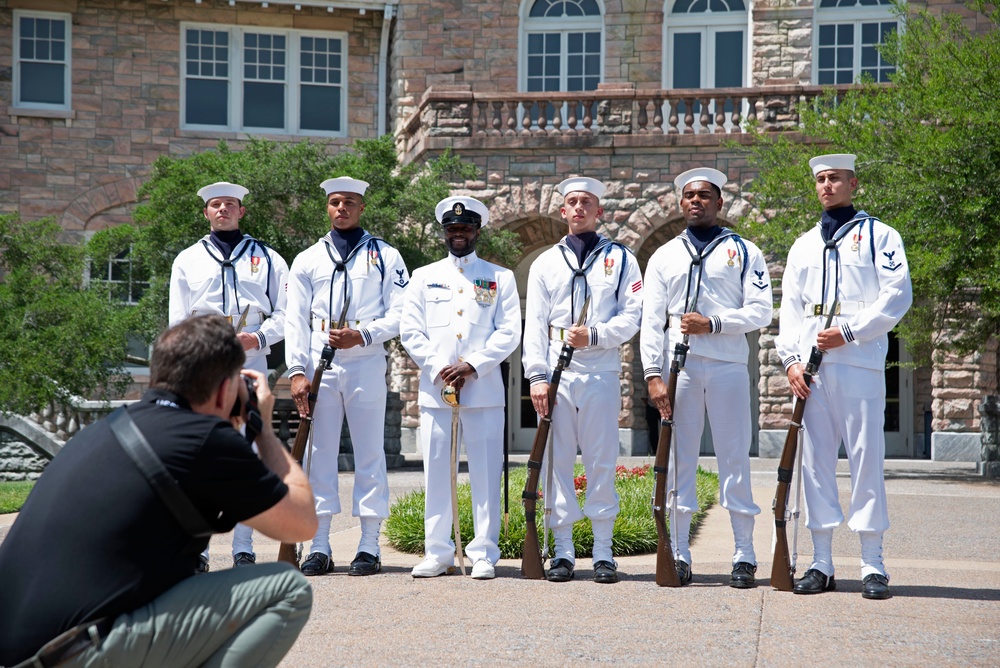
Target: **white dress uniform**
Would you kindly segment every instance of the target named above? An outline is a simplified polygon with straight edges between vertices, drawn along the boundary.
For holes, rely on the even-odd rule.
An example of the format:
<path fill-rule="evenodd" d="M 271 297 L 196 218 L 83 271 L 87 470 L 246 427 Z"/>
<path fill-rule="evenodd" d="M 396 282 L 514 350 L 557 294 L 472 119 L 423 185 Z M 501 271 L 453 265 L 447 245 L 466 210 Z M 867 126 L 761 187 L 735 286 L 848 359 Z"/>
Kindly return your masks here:
<path fill-rule="evenodd" d="M 169 291 L 169 327 L 192 315 L 218 314 L 230 318 L 235 328 L 244 309 L 250 306 L 243 332 L 255 334 L 259 341 L 259 350 L 246 350 L 246 367 L 267 374 L 266 356 L 270 351 L 270 345 L 280 342 L 284 336 L 284 322 L 286 307 L 286 286 L 288 267 L 284 259 L 268 246 L 248 235 L 233 248 L 228 260 L 207 235 L 177 255 L 172 266 Z"/>
<path fill-rule="evenodd" d="M 860 534 L 862 545 L 862 578 L 875 573 L 885 574 L 881 552 L 881 535 L 889 527 L 884 484 L 884 432 L 885 388 L 884 373 L 888 344 L 887 334 L 905 314 L 912 302 L 911 284 L 901 237 L 895 230 L 861 210 L 838 230 L 829 244 L 823 240 L 819 224 L 799 238 L 790 249 L 783 278 L 779 334 L 774 343 L 786 369 L 808 358 L 835 299 L 840 305 L 831 325 L 839 328 L 847 344 L 828 351 L 811 386 L 811 394 L 805 406 L 802 469 L 807 525 L 812 532 L 818 558 L 811 567 L 830 577 L 834 572 L 829 546 L 833 529 L 845 520 L 837 495 L 836 466 L 840 443 L 844 442 L 852 475 L 852 488 L 848 513 L 848 527 Z"/>
<path fill-rule="evenodd" d="M 329 233 L 294 259 L 288 282 L 288 310 L 286 318 L 286 359 L 290 376 L 304 374 L 311 380 L 331 327 L 335 329 L 347 298 L 351 298 L 345 325 L 362 333 L 363 345 L 336 350 L 331 368 L 324 374 L 313 413 L 312 444 L 307 461 L 320 527 L 310 550 L 330 556 L 329 529 L 331 516 L 342 511 L 338 489 L 338 460 L 342 425 L 346 414 L 354 451 L 355 475 L 352 515 L 377 522 L 388 517 L 389 496 L 384 447 L 387 352 L 383 344 L 398 335 L 403 292 L 410 279 L 400 252 L 386 242 L 365 233 L 347 257 L 341 257 Z"/>
<path fill-rule="evenodd" d="M 569 366 L 563 372 L 552 412 L 552 443 L 553 489 L 551 526 L 556 534 L 556 557 L 576 562 L 571 538 L 565 539 L 574 523 L 588 516 L 595 529 L 595 561 L 610 560 L 611 530 L 620 508 L 615 487 L 615 470 L 619 448 L 618 417 L 621 403 L 619 346 L 633 338 L 640 326 L 643 284 L 637 260 L 627 248 L 602 236 L 581 265 L 565 237 L 540 255 L 531 265 L 528 278 L 522 362 L 529 383 L 549 382 L 561 351 L 566 330 L 574 326 L 588 295 L 591 299 L 584 325 L 590 328 L 589 346 L 576 350 Z M 579 446 L 587 478 L 586 501 L 581 512 L 574 486 L 574 466 Z M 606 532 L 608 554 L 597 555 L 597 534 Z"/>
<path fill-rule="evenodd" d="M 421 371 L 418 402 L 421 411 L 420 438 L 425 474 L 425 557 L 450 566 L 454 561 L 450 463 L 452 408 L 440 397 L 443 384 L 438 374 L 447 366 L 463 361 L 476 369 L 460 389 L 460 434 L 467 456 L 474 513 L 474 539 L 465 545 L 465 553 L 473 563 L 487 558 L 492 566 L 499 560 L 500 502 L 505 394 L 499 365 L 517 348 L 521 322 L 520 301 L 513 272 L 478 257 L 474 251 L 463 257 L 451 256 L 416 270 L 405 296 L 401 327 L 401 342 Z M 469 197 L 443 199 L 442 204 L 460 200 L 473 210 Z"/>
<path fill-rule="evenodd" d="M 190 316 L 212 314 L 227 316 L 237 328 L 244 310 L 249 308 L 242 332 L 255 334 L 258 340 L 258 350 L 246 350 L 246 367 L 267 374 L 267 357 L 271 345 L 283 340 L 288 267 L 284 259 L 274 250 L 245 233 L 242 240 L 232 247 L 229 258 L 211 241 L 211 234 L 206 236 L 177 255 L 172 265 L 169 287 L 168 326 L 173 326 Z M 206 203 L 216 197 L 233 197 L 241 201 L 250 191 L 237 184 L 219 182 L 200 189 L 198 193 Z M 252 528 L 239 522 L 234 529 L 232 552 L 234 556 L 241 553 L 253 553 Z M 207 547 L 202 554 L 206 564 L 210 553 Z"/>
<path fill-rule="evenodd" d="M 673 414 L 677 473 L 677 517 L 670 520 L 676 531 L 678 557 L 690 565 L 689 533 L 691 514 L 699 510 L 696 494 L 696 473 L 700 443 L 707 409 L 719 469 L 721 506 L 729 510 L 737 544 L 732 562 L 756 563 L 752 539 L 753 519 L 761 510 L 752 500 L 749 453 L 752 434 L 749 385 L 747 333 L 770 324 L 772 315 L 772 292 L 767 266 L 760 249 L 726 228 L 699 253 L 686 230 L 659 248 L 650 258 L 646 272 L 640 348 L 645 378 L 659 376 L 667 383 L 675 345 L 683 340 L 680 328 L 680 316 L 694 311 L 709 318 L 711 333 L 689 335 L 685 367 L 679 373 Z"/>

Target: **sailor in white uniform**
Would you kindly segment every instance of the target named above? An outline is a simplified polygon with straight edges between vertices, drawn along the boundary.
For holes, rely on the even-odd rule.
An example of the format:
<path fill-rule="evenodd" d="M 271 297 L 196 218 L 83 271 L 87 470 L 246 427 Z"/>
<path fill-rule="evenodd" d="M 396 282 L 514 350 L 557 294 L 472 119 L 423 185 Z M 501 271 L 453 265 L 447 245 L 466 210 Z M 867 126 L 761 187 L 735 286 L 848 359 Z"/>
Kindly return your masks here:
<path fill-rule="evenodd" d="M 531 264 L 528 279 L 522 362 L 534 407 L 539 416 L 552 412 L 552 442 L 553 480 L 551 525 L 555 539 L 555 554 L 546 576 L 549 581 L 564 582 L 574 577 L 575 549 L 572 534 L 573 524 L 587 516 L 591 520 L 594 538 L 593 555 L 594 581 L 602 583 L 618 582 L 617 566 L 612 553 L 613 527 L 620 508 L 614 480 L 619 447 L 618 418 L 621 403 L 619 346 L 633 338 L 640 326 L 643 284 L 637 260 L 627 248 L 597 233 L 596 224 L 603 211 L 599 203 L 606 186 L 593 178 L 577 177 L 564 180 L 556 187 L 565 200 L 559 212 L 568 225 L 568 234 Z M 555 406 L 548 406 L 548 384 L 565 341 L 576 349 L 570 365 L 562 374 Z M 587 478 L 586 499 L 582 512 L 578 504 L 574 484 L 574 465 L 579 447 Z M 591 299 L 583 326 L 576 326 L 587 297 Z"/>
<path fill-rule="evenodd" d="M 246 367 L 267 374 L 267 356 L 270 346 L 283 340 L 288 266 L 278 253 L 258 240 L 240 231 L 240 221 L 247 212 L 241 203 L 249 192 L 244 186 L 225 182 L 217 182 L 199 189 L 198 194 L 205 202 L 203 213 L 210 224 L 210 234 L 177 255 L 172 266 L 169 289 L 168 320 L 171 327 L 192 315 L 217 314 L 226 316 L 239 331 L 238 336 L 246 354 Z M 232 550 L 235 566 L 252 565 L 255 561 L 251 529 L 243 524 L 235 526 Z M 202 554 L 201 573 L 208 570 L 208 549 Z"/>
<path fill-rule="evenodd" d="M 682 585 L 691 581 L 690 522 L 698 507 L 695 485 L 699 450 L 707 411 L 720 474 L 720 504 L 729 511 L 735 542 L 730 585 L 737 588 L 755 587 L 756 558 L 753 546 L 754 517 L 761 511 L 752 500 L 749 449 L 752 441 L 747 333 L 769 325 L 772 317 L 772 290 L 768 271 L 762 252 L 752 243 L 718 224 L 717 216 L 723 203 L 721 192 L 727 181 L 726 174 L 711 168 L 695 168 L 682 173 L 674 180 L 687 228 L 652 254 L 646 272 L 640 351 L 651 400 L 663 416 L 673 415 L 676 448 L 668 480 L 673 480 L 676 463 L 677 502 L 670 515 L 678 575 Z M 685 365 L 678 375 L 675 406 L 669 406 L 665 377 L 669 372 L 677 342 L 689 345 Z"/>
<path fill-rule="evenodd" d="M 315 405 L 310 448 L 306 461 L 320 525 L 301 569 L 306 576 L 318 575 L 333 571 L 329 538 L 332 515 L 341 512 L 338 484 L 338 463 L 342 424 L 346 415 L 354 451 L 355 481 L 351 513 L 360 518 L 362 533 L 357 553 L 347 573 L 351 575 L 372 575 L 380 570 L 379 534 L 382 520 L 388 517 L 389 495 L 384 446 L 387 352 L 384 344 L 398 334 L 403 291 L 410 279 L 401 255 L 394 247 L 359 227 L 368 183 L 345 176 L 323 181 L 332 231 L 294 258 L 289 278 L 286 326 L 286 359 L 291 380 L 291 391 L 300 415 L 307 415 L 310 384 L 323 347 L 328 343 L 336 352 L 330 369 L 325 372 Z M 346 303 L 347 307 L 344 328 L 337 328 Z"/>
<path fill-rule="evenodd" d="M 400 340 L 421 371 L 418 402 L 421 414 L 419 432 L 425 472 L 425 559 L 411 571 L 414 578 L 444 575 L 453 565 L 454 555 L 450 462 L 452 410 L 440 393 L 446 384 L 459 388 L 460 443 L 464 441 L 468 462 L 474 518 L 474 537 L 464 548 L 473 565 L 471 575 L 475 579 L 493 579 L 499 558 L 500 500 L 505 396 L 500 365 L 517 348 L 521 322 L 520 301 L 513 272 L 479 258 L 474 251 L 482 228 L 489 222 L 489 209 L 472 197 L 453 196 L 440 201 L 436 208 L 436 219 L 442 224 L 449 257 L 416 270 L 405 296 Z"/>
<path fill-rule="evenodd" d="M 862 592 L 864 598 L 881 599 L 890 598 L 889 581 L 882 554 L 882 536 L 889 526 L 884 483 L 884 414 L 886 402 L 885 366 L 888 344 L 887 335 L 906 313 L 913 300 L 906 256 L 899 233 L 870 214 L 855 209 L 851 203 L 858 181 L 855 175 L 856 155 L 831 153 L 810 160 L 823 213 L 819 222 L 792 244 L 783 278 L 779 333 L 774 344 L 785 366 L 792 391 L 799 398 L 809 397 L 805 407 L 802 470 L 807 525 L 811 532 L 814 549 L 813 563 L 794 587 L 795 594 L 813 594 L 835 589 L 831 542 L 833 531 L 845 518 L 838 500 L 836 470 L 839 446 L 844 443 L 851 470 L 851 491 L 847 517 L 849 528 L 860 536 Z M 816 344 L 826 355 L 810 387 L 803 380 L 803 364 Z M 824 328 L 830 310 L 834 313 L 830 328 Z"/>

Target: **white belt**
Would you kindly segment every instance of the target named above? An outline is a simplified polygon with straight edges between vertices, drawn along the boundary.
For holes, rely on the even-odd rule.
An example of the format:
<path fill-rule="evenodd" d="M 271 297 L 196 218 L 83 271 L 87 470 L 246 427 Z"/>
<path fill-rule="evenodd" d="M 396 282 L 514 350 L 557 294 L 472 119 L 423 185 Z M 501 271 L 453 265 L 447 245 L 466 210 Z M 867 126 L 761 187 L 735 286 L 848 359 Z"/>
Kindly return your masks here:
<path fill-rule="evenodd" d="M 221 315 L 231 324 L 235 326 L 241 318 L 241 314 L 227 315 L 223 315 L 215 311 L 203 310 L 194 309 L 191 313 L 191 317 L 199 315 Z M 245 326 L 261 325 L 265 322 L 268 316 L 262 310 L 248 312 L 247 318 Z"/>
<path fill-rule="evenodd" d="M 865 308 L 865 303 L 858 301 L 839 301 L 834 315 L 850 316 L 858 313 Z M 807 317 L 823 317 L 829 315 L 830 311 L 830 305 L 818 304 L 806 304 L 803 314 Z"/>
<path fill-rule="evenodd" d="M 312 316 L 311 321 L 311 329 L 315 332 L 324 332 L 336 327 L 336 322 L 316 316 Z M 358 320 L 345 320 L 345 327 L 357 330 L 374 322 L 373 318 Z"/>
<path fill-rule="evenodd" d="M 682 321 L 681 316 L 674 315 L 670 315 L 667 317 L 666 328 L 680 329 Z"/>

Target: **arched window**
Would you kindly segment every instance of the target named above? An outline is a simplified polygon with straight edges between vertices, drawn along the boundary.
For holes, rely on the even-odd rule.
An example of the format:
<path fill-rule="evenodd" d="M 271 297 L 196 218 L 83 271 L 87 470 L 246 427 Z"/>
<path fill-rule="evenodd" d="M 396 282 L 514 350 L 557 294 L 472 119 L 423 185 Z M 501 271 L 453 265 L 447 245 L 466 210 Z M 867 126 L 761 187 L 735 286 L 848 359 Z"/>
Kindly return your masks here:
<path fill-rule="evenodd" d="M 869 74 L 875 81 L 884 82 L 889 80 L 889 75 L 895 72 L 895 67 L 886 62 L 878 52 L 877 47 L 884 42 L 887 36 L 898 28 L 898 21 L 893 14 L 890 0 L 819 0 L 815 12 L 814 48 L 815 58 L 813 82 L 820 85 L 853 83 L 863 74 Z"/>
<path fill-rule="evenodd" d="M 664 71 L 664 88 L 716 88 L 745 86 L 746 68 L 748 11 L 744 0 L 666 0 L 664 8 L 666 41 Z"/>
<path fill-rule="evenodd" d="M 603 76 L 603 8 L 597 0 L 526 0 L 521 7 L 520 89 L 529 92 L 583 91 L 596 90 Z"/>

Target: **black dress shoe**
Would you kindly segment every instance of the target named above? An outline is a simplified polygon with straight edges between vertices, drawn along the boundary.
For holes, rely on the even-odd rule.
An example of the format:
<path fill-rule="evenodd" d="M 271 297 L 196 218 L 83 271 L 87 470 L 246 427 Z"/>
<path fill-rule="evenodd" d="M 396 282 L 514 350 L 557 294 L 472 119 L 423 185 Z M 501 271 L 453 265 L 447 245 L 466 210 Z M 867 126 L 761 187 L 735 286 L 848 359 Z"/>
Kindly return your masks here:
<path fill-rule="evenodd" d="M 863 598 L 881 600 L 891 598 L 891 593 L 889 588 L 888 577 L 878 573 L 874 573 L 864 577 L 862 594 Z"/>
<path fill-rule="evenodd" d="M 320 552 L 312 552 L 302 564 L 300 569 L 304 576 L 316 576 L 325 574 L 333 570 L 334 565 L 330 557 Z"/>
<path fill-rule="evenodd" d="M 352 576 L 359 576 L 374 575 L 380 571 L 380 557 L 363 551 L 359 551 L 349 567 L 348 574 Z"/>
<path fill-rule="evenodd" d="M 246 552 L 239 552 L 233 556 L 234 567 L 250 566 L 255 564 L 256 557 L 254 553 Z"/>
<path fill-rule="evenodd" d="M 612 561 L 601 560 L 594 564 L 594 582 L 608 584 L 618 582 L 619 579 L 617 569 L 617 565 Z"/>
<path fill-rule="evenodd" d="M 808 569 L 802 578 L 796 581 L 793 588 L 793 592 L 797 594 L 817 594 L 822 592 L 835 590 L 836 586 L 834 576 L 827 576 L 817 569 Z"/>
<path fill-rule="evenodd" d="M 209 560 L 205 555 L 199 555 L 199 562 L 195 569 L 195 574 L 199 574 L 208 573 L 210 569 Z"/>
<path fill-rule="evenodd" d="M 553 560 L 546 575 L 546 579 L 551 582 L 565 582 L 574 578 L 574 564 L 567 559 L 561 558 Z"/>
<path fill-rule="evenodd" d="M 681 586 L 689 584 L 692 580 L 692 574 L 690 565 L 681 560 L 675 560 L 675 567 L 679 581 Z"/>
<path fill-rule="evenodd" d="M 755 573 L 757 569 L 756 565 L 745 562 L 737 562 L 733 567 L 731 575 L 730 586 L 734 588 L 751 588 L 755 587 Z"/>

